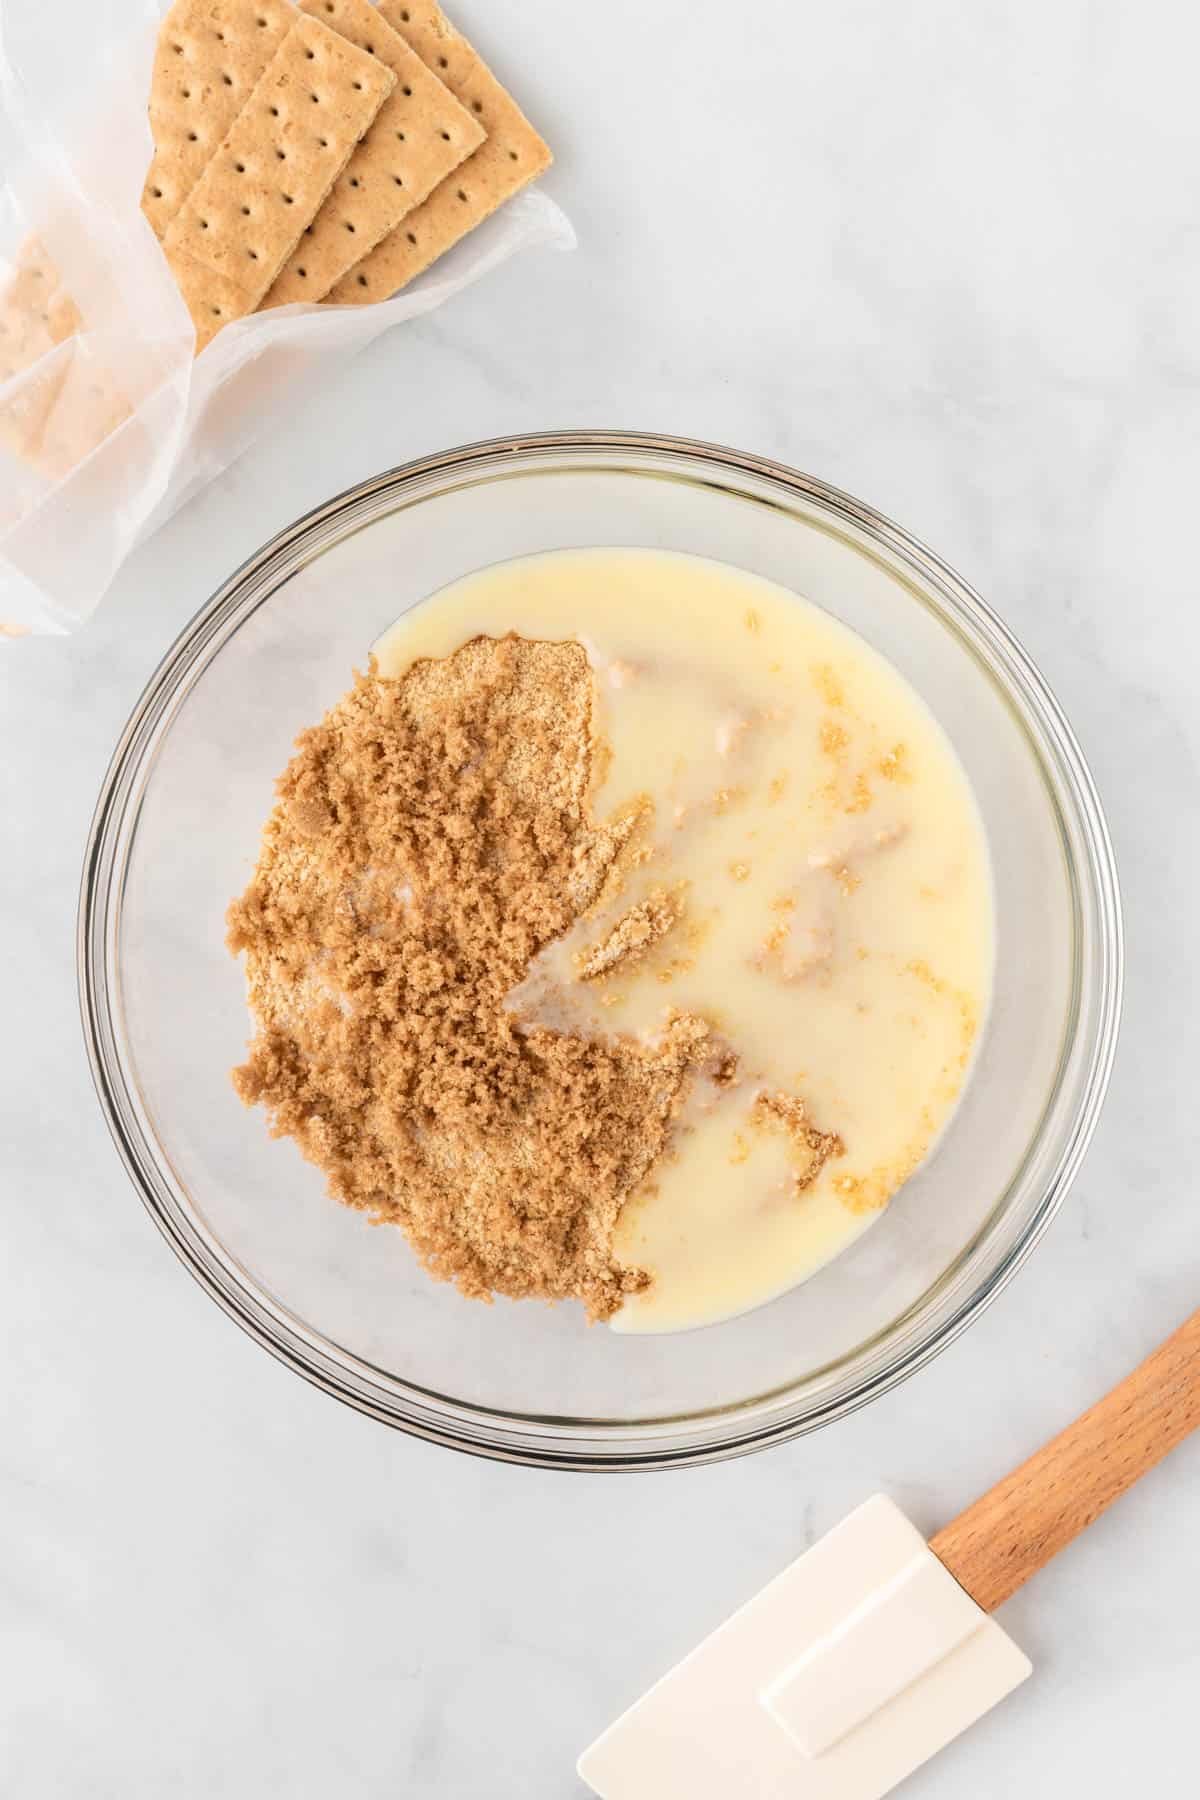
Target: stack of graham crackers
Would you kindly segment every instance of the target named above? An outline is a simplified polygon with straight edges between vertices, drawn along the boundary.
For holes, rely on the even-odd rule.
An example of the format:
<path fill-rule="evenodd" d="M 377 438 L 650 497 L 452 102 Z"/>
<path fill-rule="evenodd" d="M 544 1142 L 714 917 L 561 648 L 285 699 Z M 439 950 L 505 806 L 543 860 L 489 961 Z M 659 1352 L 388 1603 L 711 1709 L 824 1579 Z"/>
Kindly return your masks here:
<path fill-rule="evenodd" d="M 149 110 L 155 149 L 142 201 L 195 323 L 197 354 L 231 320 L 294 301 L 361 305 L 390 298 L 551 163 L 547 147 L 474 49 L 429 0 L 176 0 L 162 25 L 155 56 Z M 0 444 L 53 482 L 62 479 L 128 417 L 133 409 L 117 377 L 82 349 L 87 325 L 41 240 L 31 237 L 21 248 L 0 294 L 0 384 L 47 361 L 0 413 Z M 70 342 L 73 353 L 49 354 Z"/>
<path fill-rule="evenodd" d="M 223 0 L 176 0 L 161 28 L 152 81 L 150 116 L 155 148 L 142 203 L 194 320 L 198 353 L 227 322 L 294 301 L 363 305 L 389 298 L 549 165 L 550 151 L 476 52 L 430 0 Z"/>

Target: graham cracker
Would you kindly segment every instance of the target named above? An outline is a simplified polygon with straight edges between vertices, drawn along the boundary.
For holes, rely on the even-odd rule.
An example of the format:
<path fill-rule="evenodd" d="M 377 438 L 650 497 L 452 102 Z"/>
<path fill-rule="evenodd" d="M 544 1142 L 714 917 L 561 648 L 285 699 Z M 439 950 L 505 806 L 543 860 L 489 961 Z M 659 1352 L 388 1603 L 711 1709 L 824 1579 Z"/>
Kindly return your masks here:
<path fill-rule="evenodd" d="M 0 384 L 35 365 L 54 348 L 76 335 L 81 325 L 80 311 L 62 286 L 60 273 L 40 238 L 30 237 L 22 244 L 15 257 L 12 275 L 0 293 Z M 66 354 L 50 369 L 30 379 L 0 410 L 0 444 L 35 466 L 46 426 L 66 379 L 70 358 Z"/>
<path fill-rule="evenodd" d="M 220 277 L 224 294 L 240 289 L 253 309 L 265 296 L 397 81 L 391 70 L 311 17 L 299 15 L 168 230 L 163 243 L 170 254 L 181 252 Z M 198 275 L 191 304 L 204 294 Z"/>
<path fill-rule="evenodd" d="M 371 252 L 335 284 L 326 297 L 333 304 L 365 304 L 389 298 L 551 164 L 552 153 L 469 42 L 449 22 L 434 0 L 380 0 L 378 11 L 487 130 L 486 142 Z"/>
<path fill-rule="evenodd" d="M 62 286 L 59 271 L 39 237 L 30 237 L 22 244 L 15 257 L 12 276 L 0 293 L 0 383 L 29 367 L 43 355 L 78 331 L 81 322 L 78 308 Z"/>
<path fill-rule="evenodd" d="M 53 368 L 33 374 L 20 390 L 0 404 L 0 446 L 34 468 L 38 467 L 38 450 L 44 434 L 46 422 L 55 404 L 66 376 L 69 353 L 64 353 Z"/>
<path fill-rule="evenodd" d="M 206 267 L 182 250 L 164 246 L 166 257 L 179 290 L 188 308 L 196 333 L 195 352 L 197 356 L 226 324 L 256 310 L 252 295 L 231 280 Z"/>
<path fill-rule="evenodd" d="M 132 403 L 116 375 L 103 359 L 90 352 L 82 339 L 76 346 L 47 419 L 40 443 L 30 460 L 43 475 L 56 482 L 64 479 L 132 415 Z"/>
<path fill-rule="evenodd" d="M 485 130 L 473 113 L 461 105 L 368 0 L 300 0 L 300 11 L 319 17 L 328 27 L 393 70 L 397 84 L 264 301 L 263 308 L 299 301 L 320 301 L 338 279 L 418 205 L 485 140 Z"/>
<path fill-rule="evenodd" d="M 160 29 L 152 75 L 149 114 L 155 149 L 142 197 L 142 209 L 160 240 L 219 146 L 294 22 L 297 13 L 288 0 L 175 0 Z"/>

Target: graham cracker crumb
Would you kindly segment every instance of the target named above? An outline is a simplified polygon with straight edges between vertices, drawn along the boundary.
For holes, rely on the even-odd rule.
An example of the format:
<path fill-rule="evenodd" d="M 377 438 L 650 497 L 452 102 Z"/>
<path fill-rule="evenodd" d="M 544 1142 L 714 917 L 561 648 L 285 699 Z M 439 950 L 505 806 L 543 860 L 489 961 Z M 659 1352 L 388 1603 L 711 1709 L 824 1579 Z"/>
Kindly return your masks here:
<path fill-rule="evenodd" d="M 796 1192 L 802 1192 L 810 1186 L 830 1158 L 842 1155 L 845 1149 L 841 1138 L 835 1134 L 821 1132 L 811 1125 L 805 1104 L 798 1097 L 784 1093 L 765 1093 L 758 1096 L 752 1110 L 752 1119 L 759 1127 L 774 1122 L 782 1125 L 800 1156 L 795 1181 Z"/>
<path fill-rule="evenodd" d="M 622 1204 L 660 1156 L 691 1074 L 711 1053 L 709 1025 L 691 1013 L 672 1016 L 659 1045 L 520 1027 L 503 1003 L 538 953 L 593 903 L 639 816 L 599 825 L 590 812 L 594 754 L 592 674 L 582 645 L 529 642 L 477 638 L 445 660 L 420 662 L 395 681 L 370 670 L 298 744 L 279 785 L 252 882 L 228 912 L 228 947 L 244 957 L 256 1034 L 233 1082 L 246 1105 L 264 1104 L 275 1136 L 292 1136 L 345 1204 L 404 1229 L 428 1270 L 471 1296 L 579 1298 L 593 1319 L 607 1318 L 650 1277 L 615 1260 L 611 1238 Z"/>
<path fill-rule="evenodd" d="M 654 889 L 648 898 L 629 909 L 612 929 L 602 943 L 576 956 L 579 979 L 590 980 L 610 972 L 619 965 L 629 965 L 641 959 L 649 949 L 672 929 L 680 917 L 679 905 L 661 889 Z"/>
<path fill-rule="evenodd" d="M 887 780 L 908 785 L 913 780 L 906 746 L 902 743 L 897 743 L 883 755 L 878 764 L 879 773 Z"/>
<path fill-rule="evenodd" d="M 814 685 L 826 704 L 832 708 L 842 708 L 845 704 L 845 695 L 841 680 L 830 665 L 822 663 L 813 666 L 811 672 Z"/>
<path fill-rule="evenodd" d="M 845 803 L 843 809 L 847 814 L 858 814 L 868 811 L 872 804 L 872 795 L 869 783 L 864 773 L 860 772 L 855 777 L 851 796 Z"/>

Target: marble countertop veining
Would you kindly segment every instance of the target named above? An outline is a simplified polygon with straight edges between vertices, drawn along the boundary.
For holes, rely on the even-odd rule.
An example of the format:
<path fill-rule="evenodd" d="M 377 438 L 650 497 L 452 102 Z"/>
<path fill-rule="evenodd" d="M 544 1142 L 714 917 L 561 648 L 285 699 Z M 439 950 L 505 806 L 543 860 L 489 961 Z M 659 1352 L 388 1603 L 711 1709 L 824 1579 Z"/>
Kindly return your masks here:
<path fill-rule="evenodd" d="M 613 1713 L 856 1501 L 884 1487 L 931 1530 L 1101 1392 L 1200 1301 L 1196 1070 L 1200 1068 L 1196 499 L 1200 462 L 1198 15 L 1160 0 L 1138 9 L 1090 0 L 979 9 L 939 0 L 812 9 L 766 0 L 742 14 L 713 0 L 612 0 L 604 7 L 460 0 L 459 17 L 510 71 L 560 157 L 548 184 L 579 227 L 578 253 L 523 256 L 431 319 L 392 334 L 195 501 L 130 562 L 98 617 L 72 641 L 31 641 L 0 652 L 0 1163 L 4 1199 L 0 1277 L 0 1791 L 19 1800 L 211 1800 L 212 1796 L 570 1800 L 575 1755 Z M 679 1475 L 572 1478 L 475 1463 L 391 1434 L 299 1382 L 230 1325 L 159 1241 L 117 1162 L 90 1091 L 76 1013 L 72 932 L 82 843 L 108 751 L 160 651 L 222 577 L 272 532 L 318 501 L 387 464 L 471 438 L 560 425 L 617 425 L 699 435 L 777 456 L 863 496 L 937 547 L 995 604 L 1040 662 L 1080 732 L 1107 806 L 1124 878 L 1130 965 L 1124 1040 L 1104 1121 L 1074 1194 L 1030 1264 L 981 1322 L 921 1376 L 837 1427 L 748 1461 Z M 1184 1447 L 1004 1612 L 1036 1678 L 909 1785 L 914 1796 L 1191 1794 L 1200 1670 L 1199 1440 Z"/>

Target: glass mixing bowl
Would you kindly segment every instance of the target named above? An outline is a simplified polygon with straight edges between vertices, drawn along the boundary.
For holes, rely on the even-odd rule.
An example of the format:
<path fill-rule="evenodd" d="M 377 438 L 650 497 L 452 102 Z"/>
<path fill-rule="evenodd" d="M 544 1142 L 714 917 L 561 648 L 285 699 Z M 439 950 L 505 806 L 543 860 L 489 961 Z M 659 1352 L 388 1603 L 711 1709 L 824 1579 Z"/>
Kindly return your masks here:
<path fill-rule="evenodd" d="M 881 1394 L 952 1341 L 1016 1272 L 1065 1196 L 1095 1124 L 1115 1050 L 1122 964 L 1119 900 L 1111 847 L 1092 781 L 1070 727 L 1031 661 L 981 599 L 932 552 L 865 505 L 789 468 L 713 446 L 634 434 L 581 431 L 478 444 L 406 466 L 348 491 L 273 539 L 207 602 L 165 657 L 127 724 L 103 786 L 87 852 L 78 937 L 83 1018 L 97 1089 L 119 1151 L 153 1219 L 200 1282 L 247 1331 L 300 1374 L 376 1418 L 442 1444 L 523 1463 L 590 1468 L 658 1467 L 728 1457 L 814 1428 Z M 321 1175 L 236 1100 L 228 1077 L 250 1034 L 241 971 L 223 948 L 223 911 L 248 879 L 277 776 L 298 733 L 341 694 L 381 631 L 424 596 L 476 568 L 541 550 L 596 545 L 665 547 L 727 561 L 807 596 L 863 635 L 917 687 L 950 736 L 973 784 L 994 856 L 998 942 L 994 1002 L 970 1087 L 936 1152 L 868 1233 L 805 1284 L 763 1308 L 718 1326 L 672 1336 L 628 1336 L 586 1326 L 575 1306 L 469 1303 L 422 1273 L 399 1232 L 378 1229 L 326 1198 Z"/>

